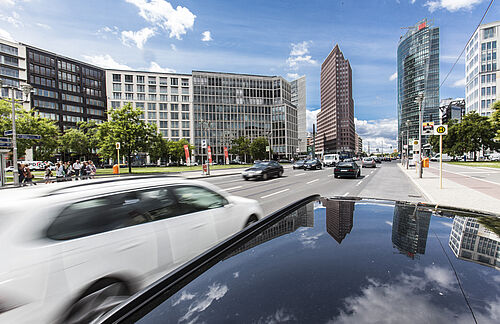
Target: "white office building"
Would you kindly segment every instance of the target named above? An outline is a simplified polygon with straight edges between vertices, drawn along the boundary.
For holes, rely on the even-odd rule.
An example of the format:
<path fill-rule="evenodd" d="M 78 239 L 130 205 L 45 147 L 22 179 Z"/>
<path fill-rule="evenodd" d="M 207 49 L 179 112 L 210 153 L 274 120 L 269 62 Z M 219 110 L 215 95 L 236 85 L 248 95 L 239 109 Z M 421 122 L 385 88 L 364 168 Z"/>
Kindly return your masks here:
<path fill-rule="evenodd" d="M 24 45 L 6 40 L 0 38 L 0 79 L 4 85 L 19 87 L 21 83 L 26 85 L 27 81 L 26 52 L 26 48 Z M 6 88 L 1 88 L 0 93 L 1 97 L 6 98 L 11 96 L 10 90 Z M 21 91 L 16 91 L 16 99 L 22 99 L 23 95 Z M 29 103 L 25 103 L 23 107 L 29 111 Z"/>
<path fill-rule="evenodd" d="M 475 33 L 467 45 L 466 50 L 466 86 L 465 90 L 466 98 L 466 107 L 465 112 L 468 113 L 474 111 L 483 116 L 490 116 L 492 112 L 491 106 L 495 101 L 500 99 L 497 89 L 497 75 L 498 71 L 497 58 L 497 45 L 500 41 L 500 21 L 481 25 Z"/>
<path fill-rule="evenodd" d="M 188 140 L 190 143 L 194 143 L 192 92 L 192 76 L 188 74 L 181 74 L 150 72 L 118 70 L 106 70 L 106 82 L 107 104 L 108 110 L 122 106 L 130 102 L 134 107 L 143 111 L 142 119 L 148 123 L 156 125 L 159 131 L 165 139 L 177 141 L 183 138 Z"/>
<path fill-rule="evenodd" d="M 306 115 L 306 76 L 301 76 L 301 77 L 291 82 L 290 81 L 291 89 L 291 101 L 297 108 L 298 137 L 298 150 L 303 153 L 307 151 L 307 132 L 306 128 L 307 124 Z"/>

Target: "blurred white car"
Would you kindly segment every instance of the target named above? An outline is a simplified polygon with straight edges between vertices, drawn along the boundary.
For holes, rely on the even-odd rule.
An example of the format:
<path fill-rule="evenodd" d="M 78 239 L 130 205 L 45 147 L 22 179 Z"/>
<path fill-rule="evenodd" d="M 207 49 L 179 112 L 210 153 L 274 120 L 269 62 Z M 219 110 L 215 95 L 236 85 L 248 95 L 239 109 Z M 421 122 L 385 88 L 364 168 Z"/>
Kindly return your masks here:
<path fill-rule="evenodd" d="M 13 166 L 9 166 L 5 168 L 5 171 L 8 172 L 13 172 L 14 168 Z"/>
<path fill-rule="evenodd" d="M 126 298 L 207 249 L 263 217 L 263 212 L 257 201 L 230 195 L 210 184 L 181 178 L 136 177 L 107 180 L 90 180 L 86 182 L 63 182 L 40 187 L 11 189 L 2 191 L 0 197 L 0 323 L 86 323 L 121 302 Z"/>
<path fill-rule="evenodd" d="M 488 160 L 493 161 L 500 161 L 500 153 L 495 153 L 497 152 L 493 153 L 488 156 Z"/>

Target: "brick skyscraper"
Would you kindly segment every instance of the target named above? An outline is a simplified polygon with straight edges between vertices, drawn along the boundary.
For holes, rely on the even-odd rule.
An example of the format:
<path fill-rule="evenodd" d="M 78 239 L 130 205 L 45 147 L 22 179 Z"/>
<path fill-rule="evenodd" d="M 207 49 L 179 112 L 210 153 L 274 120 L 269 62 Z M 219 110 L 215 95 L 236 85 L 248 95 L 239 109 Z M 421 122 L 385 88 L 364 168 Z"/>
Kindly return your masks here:
<path fill-rule="evenodd" d="M 345 59 L 337 44 L 322 64 L 321 69 L 321 110 L 317 116 L 317 122 L 316 151 L 324 154 L 329 153 L 342 153 L 353 156 L 355 149 L 354 102 L 352 96 L 352 71 L 348 60 Z"/>

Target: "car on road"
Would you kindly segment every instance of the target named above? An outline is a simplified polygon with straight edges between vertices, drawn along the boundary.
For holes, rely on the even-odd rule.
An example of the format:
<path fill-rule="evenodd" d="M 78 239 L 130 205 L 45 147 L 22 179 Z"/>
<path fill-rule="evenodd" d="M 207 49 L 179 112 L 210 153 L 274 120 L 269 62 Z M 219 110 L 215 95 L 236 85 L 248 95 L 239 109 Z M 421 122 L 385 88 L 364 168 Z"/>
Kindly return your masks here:
<path fill-rule="evenodd" d="M 438 153 L 436 154 L 430 158 L 430 161 L 436 162 L 440 161 L 440 154 Z M 452 157 L 447 154 L 443 154 L 442 157 L 442 161 L 452 161 L 453 159 L 453 157 Z"/>
<path fill-rule="evenodd" d="M 320 160 L 318 159 L 309 159 L 311 160 L 307 160 L 304 164 L 304 169 L 307 170 L 315 170 L 322 169 L 322 164 Z"/>
<path fill-rule="evenodd" d="M 357 178 L 361 176 L 361 170 L 357 163 L 353 161 L 354 162 L 342 162 L 335 166 L 334 172 L 334 176 L 335 178 L 344 177 L 350 177 Z"/>
<path fill-rule="evenodd" d="M 277 163 L 291 163 L 291 161 L 287 159 L 281 159 L 277 161 L 279 162 Z"/>
<path fill-rule="evenodd" d="M 281 177 L 284 171 L 283 167 L 278 162 L 274 161 L 257 161 L 251 168 L 246 169 L 242 172 L 242 176 L 244 180 L 255 179 L 266 180 L 273 177 Z"/>
<path fill-rule="evenodd" d="M 500 242 L 499 235 L 489 230 L 499 220 L 495 216 L 452 208 L 441 209 L 434 205 L 369 199 L 313 197 L 306 197 L 274 213 L 215 247 L 199 258 L 188 263 L 129 299 L 101 319 L 102 324 L 138 322 L 142 324 L 161 323 L 423 323 L 498 323 L 498 300 L 500 285 L 493 282 L 498 273 L 498 268 L 495 264 L 495 248 Z M 487 242 L 472 251 L 462 245 L 466 238 L 473 242 Z"/>
<path fill-rule="evenodd" d="M 293 165 L 293 169 L 303 169 L 304 167 L 304 163 L 305 165 L 306 160 L 300 160 L 296 161 Z"/>
<path fill-rule="evenodd" d="M 340 162 L 340 158 L 338 154 L 325 154 L 323 158 L 323 163 L 325 167 L 329 167 L 334 166 L 338 163 Z"/>
<path fill-rule="evenodd" d="M 371 157 L 364 157 L 362 160 L 362 167 L 364 168 L 368 168 L 368 167 L 372 168 L 376 168 L 376 164 L 375 160 Z"/>
<path fill-rule="evenodd" d="M 488 158 L 489 161 L 500 161 L 500 153 L 493 153 L 489 155 Z"/>
<path fill-rule="evenodd" d="M 97 316 L 196 256 L 263 217 L 263 211 L 257 201 L 231 195 L 208 183 L 175 177 L 156 176 L 92 180 L 81 182 L 63 182 L 41 187 L 19 188 L 2 191 L 0 198 L 0 301 L 0 323 L 89 323 Z"/>

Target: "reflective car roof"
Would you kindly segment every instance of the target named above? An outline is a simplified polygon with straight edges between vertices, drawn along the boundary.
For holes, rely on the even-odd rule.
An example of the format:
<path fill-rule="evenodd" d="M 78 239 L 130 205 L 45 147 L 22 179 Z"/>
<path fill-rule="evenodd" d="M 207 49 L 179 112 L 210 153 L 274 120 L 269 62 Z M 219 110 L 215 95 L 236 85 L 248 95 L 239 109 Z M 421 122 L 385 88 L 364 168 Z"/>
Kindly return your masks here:
<path fill-rule="evenodd" d="M 305 323 L 386 323 L 472 323 L 496 323 L 500 310 L 500 219 L 494 216 L 462 210 L 436 208 L 426 205 L 374 200 L 311 198 L 270 216 L 231 238 L 136 296 L 107 318 L 108 322 L 132 319 L 115 315 L 132 314 L 141 323 L 224 323 L 290 322 Z"/>

